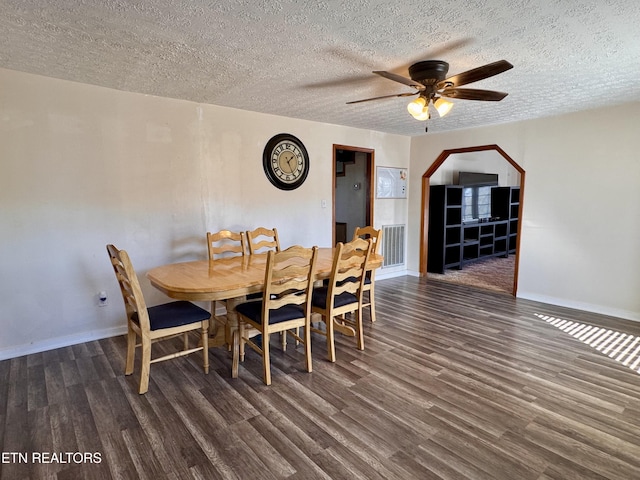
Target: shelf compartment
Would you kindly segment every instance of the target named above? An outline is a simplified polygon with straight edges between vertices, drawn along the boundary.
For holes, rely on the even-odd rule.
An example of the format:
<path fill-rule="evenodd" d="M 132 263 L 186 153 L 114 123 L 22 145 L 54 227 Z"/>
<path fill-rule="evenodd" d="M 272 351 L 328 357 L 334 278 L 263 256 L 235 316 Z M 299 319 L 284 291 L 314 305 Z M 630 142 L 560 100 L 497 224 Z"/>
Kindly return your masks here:
<path fill-rule="evenodd" d="M 483 247 L 489 245 L 493 245 L 494 241 L 494 239 L 493 235 L 487 235 L 480 238 L 480 246 Z"/>
<path fill-rule="evenodd" d="M 470 260 L 477 259 L 479 256 L 479 250 L 477 242 L 472 244 L 465 244 L 463 247 L 463 260 L 468 261 L 466 260 Z"/>
<path fill-rule="evenodd" d="M 493 243 L 486 245 L 481 245 L 479 251 L 480 258 L 481 257 L 489 256 L 493 255 L 494 251 L 493 247 Z"/>
<path fill-rule="evenodd" d="M 480 230 L 478 226 L 468 227 L 465 226 L 463 230 L 463 234 L 464 240 L 465 243 L 475 241 L 477 242 L 479 239 Z"/>
<path fill-rule="evenodd" d="M 455 245 L 455 244 L 459 245 L 461 241 L 461 227 L 447 227 L 445 230 L 445 246 Z"/>
<path fill-rule="evenodd" d="M 493 235 L 494 231 L 494 225 L 492 224 L 488 224 L 490 225 L 482 225 L 481 228 L 481 235 Z"/>
<path fill-rule="evenodd" d="M 444 262 L 446 267 L 454 266 L 459 265 L 460 261 L 460 254 L 461 250 L 459 245 L 451 247 L 447 247 L 445 250 L 445 257 Z"/>
<path fill-rule="evenodd" d="M 505 222 L 502 222 L 495 224 L 495 230 L 494 234 L 496 238 L 501 237 L 506 237 L 508 233 L 508 224 L 505 220 Z"/>
<path fill-rule="evenodd" d="M 446 212 L 446 226 L 455 225 L 460 225 L 462 222 L 462 214 L 461 207 L 447 207 Z"/>
<path fill-rule="evenodd" d="M 450 187 L 446 189 L 446 204 L 449 206 L 462 206 L 462 188 L 452 188 Z"/>
<path fill-rule="evenodd" d="M 494 254 L 498 255 L 499 254 L 507 254 L 507 239 L 505 238 L 503 239 L 497 239 L 494 244 Z"/>

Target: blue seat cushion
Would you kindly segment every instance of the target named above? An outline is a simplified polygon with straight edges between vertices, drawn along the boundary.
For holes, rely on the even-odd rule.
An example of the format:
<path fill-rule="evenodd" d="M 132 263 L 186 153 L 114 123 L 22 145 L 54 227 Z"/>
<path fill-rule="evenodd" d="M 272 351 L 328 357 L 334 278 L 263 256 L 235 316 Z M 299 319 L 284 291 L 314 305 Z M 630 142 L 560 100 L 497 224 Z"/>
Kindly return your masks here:
<path fill-rule="evenodd" d="M 327 304 L 328 287 L 324 286 L 313 290 L 312 304 L 320 308 L 326 308 Z M 356 296 L 348 292 L 344 292 L 334 297 L 334 308 L 340 307 L 354 303 L 359 302 Z"/>
<path fill-rule="evenodd" d="M 157 330 L 185 325 L 198 322 L 209 319 L 211 315 L 208 311 L 188 301 L 177 301 L 168 303 L 147 308 L 150 324 L 150 330 Z M 139 318 L 136 312 L 132 316 L 132 320 L 137 323 Z"/>
<path fill-rule="evenodd" d="M 269 311 L 269 324 L 274 324 L 290 320 L 299 319 L 305 316 L 304 310 L 302 307 L 295 305 L 285 305 L 285 306 L 275 309 Z M 241 304 L 236 307 L 237 312 L 257 323 L 262 323 L 261 317 L 262 315 L 263 301 L 254 301 Z"/>

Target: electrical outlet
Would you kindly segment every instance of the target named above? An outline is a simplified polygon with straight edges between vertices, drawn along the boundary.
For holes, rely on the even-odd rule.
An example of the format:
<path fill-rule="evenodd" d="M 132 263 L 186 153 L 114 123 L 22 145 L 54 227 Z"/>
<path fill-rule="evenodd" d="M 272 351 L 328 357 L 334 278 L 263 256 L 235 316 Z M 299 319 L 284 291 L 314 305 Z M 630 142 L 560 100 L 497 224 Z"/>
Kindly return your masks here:
<path fill-rule="evenodd" d="M 98 294 L 98 306 L 103 307 L 108 305 L 108 299 L 106 291 L 100 291 Z"/>

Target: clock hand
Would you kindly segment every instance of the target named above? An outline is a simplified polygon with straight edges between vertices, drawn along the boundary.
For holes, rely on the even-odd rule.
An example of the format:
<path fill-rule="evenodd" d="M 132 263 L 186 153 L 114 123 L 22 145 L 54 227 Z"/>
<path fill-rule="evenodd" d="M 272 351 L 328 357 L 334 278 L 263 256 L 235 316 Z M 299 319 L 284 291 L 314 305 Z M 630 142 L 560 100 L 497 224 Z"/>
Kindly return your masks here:
<path fill-rule="evenodd" d="M 294 168 L 291 165 L 291 160 L 293 160 L 295 156 L 293 155 L 287 159 L 287 163 L 290 169 L 290 173 L 292 173 L 294 172 Z"/>

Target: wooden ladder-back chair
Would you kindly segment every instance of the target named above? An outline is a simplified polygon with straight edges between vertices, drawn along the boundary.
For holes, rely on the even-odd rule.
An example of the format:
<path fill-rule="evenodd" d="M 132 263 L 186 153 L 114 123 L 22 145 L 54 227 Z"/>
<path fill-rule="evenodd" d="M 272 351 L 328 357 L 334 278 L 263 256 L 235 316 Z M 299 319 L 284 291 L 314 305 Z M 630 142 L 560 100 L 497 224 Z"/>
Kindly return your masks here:
<path fill-rule="evenodd" d="M 375 308 L 375 269 L 366 270 L 365 277 L 364 291 L 366 295 L 366 299 L 363 300 L 363 308 L 369 307 L 371 323 L 376 321 Z M 356 227 L 353 239 L 360 238 L 370 238 L 372 241 L 372 253 L 379 254 L 381 246 L 382 236 L 382 230 L 377 230 L 370 226 L 364 227 Z"/>
<path fill-rule="evenodd" d="M 273 250 L 277 252 L 281 250 L 277 230 L 276 228 L 270 229 L 260 227 L 254 230 L 246 232 L 248 246 L 250 255 L 266 251 L 263 249 Z"/>
<path fill-rule="evenodd" d="M 334 331 L 356 337 L 358 349 L 364 350 L 364 337 L 362 323 L 362 307 L 366 265 L 372 250 L 372 240 L 358 238 L 345 244 L 338 243 L 335 250 L 332 269 L 328 284 L 314 289 L 312 301 L 312 312 L 321 316 L 326 328 L 323 330 L 312 326 L 312 331 L 326 336 L 328 360 L 332 362 L 336 361 Z M 346 313 L 354 313 L 354 319 L 347 318 Z"/>
<path fill-rule="evenodd" d="M 117 249 L 114 245 L 109 244 L 106 248 L 116 275 L 122 294 L 127 317 L 128 332 L 127 337 L 127 351 L 125 371 L 125 376 L 133 373 L 134 367 L 135 349 L 140 345 L 142 351 L 139 393 L 143 394 L 147 392 L 149 383 L 150 364 L 190 354 L 199 351 L 203 351 L 203 365 L 205 374 L 209 372 L 208 349 L 208 330 L 210 313 L 203 309 L 187 301 L 175 301 L 147 308 L 138 279 L 129 257 L 126 251 Z M 154 342 L 171 338 L 182 334 L 184 338 L 183 350 L 154 359 L 151 358 L 151 347 Z M 195 348 L 189 348 L 188 341 L 188 333 L 194 330 L 200 330 L 202 345 Z M 136 345 L 138 336 L 142 342 Z"/>
<path fill-rule="evenodd" d="M 207 232 L 207 240 L 209 259 L 213 260 L 217 258 L 221 258 L 232 255 L 240 255 L 244 256 L 246 253 L 246 241 L 245 232 L 234 232 L 227 230 L 221 230 L 215 233 Z"/>
<path fill-rule="evenodd" d="M 318 247 L 308 248 L 293 246 L 283 251 L 278 252 L 268 251 L 262 300 L 244 303 L 236 306 L 239 322 L 239 328 L 234 337 L 232 376 L 237 378 L 239 362 L 244 360 L 244 348 L 246 343 L 263 357 L 263 378 L 266 385 L 271 385 L 270 358 L 270 349 L 269 342 L 271 333 L 291 334 L 298 342 L 304 344 L 307 371 L 312 372 L 311 342 L 310 329 L 311 303 Z M 260 334 L 261 342 L 259 346 L 247 333 L 247 327 L 251 327 L 251 335 Z M 304 329 L 303 337 L 298 334 L 300 326 Z"/>
<path fill-rule="evenodd" d="M 210 261 L 231 256 L 244 256 L 247 251 L 245 232 L 233 232 L 229 230 L 221 230 L 215 233 L 207 232 L 207 243 L 209 259 Z M 218 302 L 212 300 L 211 305 L 211 314 L 213 319 L 220 327 L 225 329 L 225 341 L 230 351 L 232 342 L 230 327 L 225 318 L 216 316 L 216 309 Z M 227 304 L 226 301 L 218 301 L 226 308 Z"/>
<path fill-rule="evenodd" d="M 276 228 L 268 229 L 264 227 L 259 227 L 251 231 L 246 232 L 249 254 L 264 253 L 271 250 L 278 252 L 281 250 L 277 229 Z M 287 339 L 286 333 L 281 333 L 282 349 L 285 350 Z M 247 297 L 249 299 L 261 298 L 261 294 L 254 294 Z"/>

